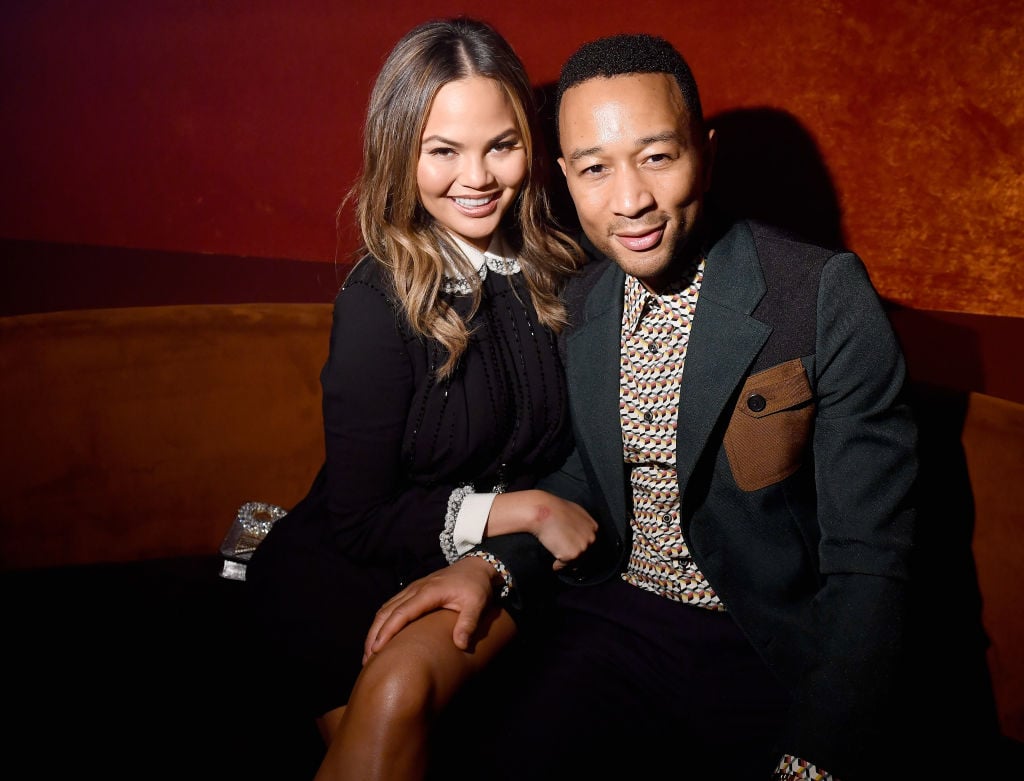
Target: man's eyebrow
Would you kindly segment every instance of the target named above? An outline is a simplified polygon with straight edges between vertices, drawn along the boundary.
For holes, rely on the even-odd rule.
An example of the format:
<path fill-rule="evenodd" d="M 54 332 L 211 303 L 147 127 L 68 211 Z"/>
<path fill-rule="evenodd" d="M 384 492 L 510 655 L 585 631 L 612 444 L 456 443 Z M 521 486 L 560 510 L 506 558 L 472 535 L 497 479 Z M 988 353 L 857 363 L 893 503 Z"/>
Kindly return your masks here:
<path fill-rule="evenodd" d="M 580 158 L 597 154 L 601 151 L 602 147 L 600 145 L 587 148 L 574 150 L 570 155 L 569 159 L 572 163 L 580 159 Z"/>
<path fill-rule="evenodd" d="M 673 142 L 680 143 L 679 133 L 670 129 L 662 132 L 647 136 L 637 139 L 635 146 L 638 149 L 653 143 L 666 142 Z M 593 155 L 599 154 L 603 147 L 598 145 L 587 148 L 575 150 L 571 153 L 568 159 L 572 162 L 575 162 L 581 158 Z"/>
<path fill-rule="evenodd" d="M 680 142 L 679 134 L 673 130 L 667 130 L 660 133 L 638 139 L 637 146 L 642 147 L 652 143 L 663 142 Z"/>

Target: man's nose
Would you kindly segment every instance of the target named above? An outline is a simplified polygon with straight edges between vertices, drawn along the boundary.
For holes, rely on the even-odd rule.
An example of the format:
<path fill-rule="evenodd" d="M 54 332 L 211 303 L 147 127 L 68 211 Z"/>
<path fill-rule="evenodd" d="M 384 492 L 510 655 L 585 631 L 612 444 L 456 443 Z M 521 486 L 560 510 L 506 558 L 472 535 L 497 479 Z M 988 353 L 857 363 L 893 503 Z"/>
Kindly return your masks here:
<path fill-rule="evenodd" d="M 655 202 L 654 196 L 645 178 L 640 172 L 630 168 L 625 168 L 617 172 L 613 183 L 612 207 L 615 213 L 622 216 L 631 217 L 637 216 L 647 211 Z"/>

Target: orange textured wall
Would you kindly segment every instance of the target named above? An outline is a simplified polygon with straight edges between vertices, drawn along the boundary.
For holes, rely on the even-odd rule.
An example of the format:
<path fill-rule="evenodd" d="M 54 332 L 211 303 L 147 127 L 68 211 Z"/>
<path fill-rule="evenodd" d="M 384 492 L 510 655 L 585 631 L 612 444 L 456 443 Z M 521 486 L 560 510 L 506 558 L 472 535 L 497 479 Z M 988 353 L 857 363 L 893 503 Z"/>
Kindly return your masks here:
<path fill-rule="evenodd" d="M 616 31 L 646 31 L 666 36 L 688 56 L 700 83 L 709 116 L 758 107 L 780 111 L 796 120 L 820 153 L 835 192 L 844 240 L 863 256 L 882 294 L 896 302 L 922 308 L 1024 317 L 1024 2 L 1007 0 L 979 4 L 971 0 L 741 0 L 633 0 L 629 2 L 532 0 L 495 4 L 438 1 L 220 0 L 98 0 L 88 3 L 16 0 L 0 8 L 0 168 L 0 237 L 138 248 L 326 261 L 355 248 L 352 232 L 335 237 L 335 210 L 358 167 L 360 121 L 371 81 L 386 51 L 407 28 L 429 17 L 469 12 L 490 20 L 513 42 L 538 86 L 555 79 L 562 60 L 583 40 Z"/>

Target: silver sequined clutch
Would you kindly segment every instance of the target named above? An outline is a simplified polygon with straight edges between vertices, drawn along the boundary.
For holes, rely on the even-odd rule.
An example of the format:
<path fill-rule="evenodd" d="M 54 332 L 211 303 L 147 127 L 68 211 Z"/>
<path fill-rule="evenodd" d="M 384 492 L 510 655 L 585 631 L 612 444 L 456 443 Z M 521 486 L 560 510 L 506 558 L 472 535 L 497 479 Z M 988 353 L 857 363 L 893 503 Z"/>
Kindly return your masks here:
<path fill-rule="evenodd" d="M 274 523 L 286 514 L 286 509 L 269 503 L 255 501 L 243 504 L 238 510 L 235 518 L 220 546 L 220 552 L 224 560 L 221 576 L 229 579 L 244 580 L 246 565 L 255 549 L 262 541 Z"/>

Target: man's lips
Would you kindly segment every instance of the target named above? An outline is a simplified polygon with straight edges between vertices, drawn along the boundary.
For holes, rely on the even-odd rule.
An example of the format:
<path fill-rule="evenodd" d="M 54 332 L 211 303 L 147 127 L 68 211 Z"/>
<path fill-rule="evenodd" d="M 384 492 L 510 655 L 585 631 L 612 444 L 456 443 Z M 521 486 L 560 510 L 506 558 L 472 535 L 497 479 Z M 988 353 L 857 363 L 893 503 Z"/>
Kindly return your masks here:
<path fill-rule="evenodd" d="M 640 234 L 630 234 L 618 233 L 614 234 L 614 238 L 625 248 L 631 251 L 640 252 L 648 250 L 658 245 L 662 238 L 666 227 L 662 225 L 653 230 L 650 230 Z"/>

